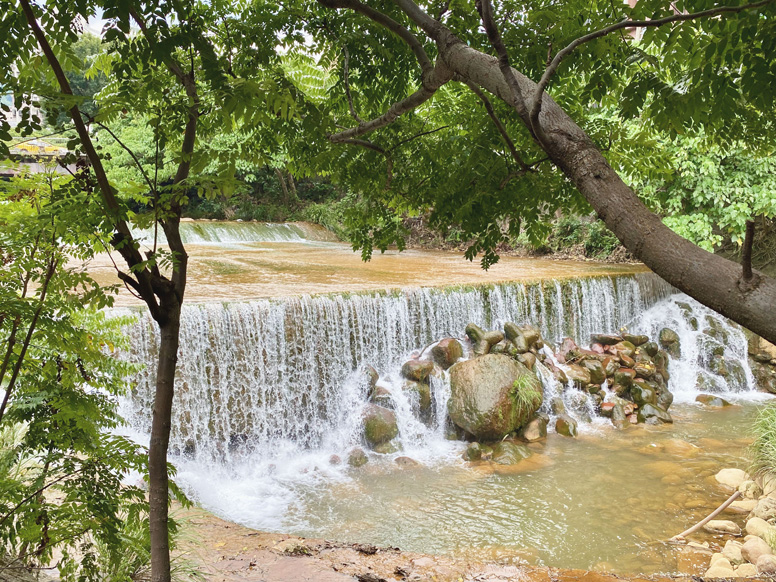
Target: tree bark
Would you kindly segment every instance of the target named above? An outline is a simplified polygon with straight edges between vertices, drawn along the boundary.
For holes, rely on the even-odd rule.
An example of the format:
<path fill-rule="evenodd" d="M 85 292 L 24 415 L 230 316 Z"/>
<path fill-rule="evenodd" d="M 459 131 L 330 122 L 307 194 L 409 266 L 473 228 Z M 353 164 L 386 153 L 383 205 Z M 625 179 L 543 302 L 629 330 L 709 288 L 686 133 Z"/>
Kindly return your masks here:
<path fill-rule="evenodd" d="M 169 480 L 167 466 L 167 454 L 170 436 L 174 385 L 179 339 L 181 304 L 174 292 L 171 290 L 161 297 L 159 326 L 160 334 L 160 342 L 149 452 L 149 511 L 152 582 L 170 582 L 170 555 L 168 522 L 169 500 Z"/>

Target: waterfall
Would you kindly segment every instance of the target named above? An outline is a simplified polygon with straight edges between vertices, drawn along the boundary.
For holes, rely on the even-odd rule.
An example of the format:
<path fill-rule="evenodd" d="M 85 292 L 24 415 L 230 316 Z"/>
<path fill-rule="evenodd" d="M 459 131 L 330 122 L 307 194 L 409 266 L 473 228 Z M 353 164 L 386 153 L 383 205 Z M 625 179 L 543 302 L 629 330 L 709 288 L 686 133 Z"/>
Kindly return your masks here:
<path fill-rule="evenodd" d="M 231 463 L 241 455 L 280 448 L 341 451 L 357 442 L 358 416 L 366 396 L 359 368 L 368 364 L 377 369 L 389 381 L 399 382 L 397 368 L 410 352 L 446 336 L 461 337 L 467 323 L 474 322 L 486 329 L 501 328 L 506 321 L 529 322 L 539 325 L 545 338 L 556 343 L 565 335 L 584 339 L 594 332 L 616 331 L 673 290 L 653 274 L 521 283 L 511 283 L 463 288 L 426 288 L 362 294 L 339 294 L 230 303 L 189 305 L 183 309 L 171 450 L 199 458 Z M 148 434 L 158 340 L 157 327 L 144 312 L 130 331 L 135 345 L 127 357 L 132 361 L 145 364 L 130 398 L 123 405 L 125 418 L 142 434 Z M 420 429 L 400 420 L 403 441 L 415 442 Z M 430 432 L 441 434 L 439 426 Z"/>
<path fill-rule="evenodd" d="M 337 241 L 336 237 L 324 228 L 310 223 L 299 222 L 295 223 L 277 223 L 222 221 L 185 221 L 180 223 L 180 233 L 184 244 L 223 243 L 276 242 L 292 242 L 296 243 L 314 241 Z M 154 236 L 154 229 L 133 229 L 134 236 L 142 240 L 147 244 L 151 244 Z M 166 239 L 163 232 L 160 228 L 157 234 L 159 244 L 166 244 Z"/>

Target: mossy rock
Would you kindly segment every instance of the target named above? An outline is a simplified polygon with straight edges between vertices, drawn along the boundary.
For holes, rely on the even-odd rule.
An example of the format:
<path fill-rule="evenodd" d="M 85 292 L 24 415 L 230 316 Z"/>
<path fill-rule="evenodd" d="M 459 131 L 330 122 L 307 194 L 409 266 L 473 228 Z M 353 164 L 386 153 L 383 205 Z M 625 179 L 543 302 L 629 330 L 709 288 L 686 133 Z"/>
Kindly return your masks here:
<path fill-rule="evenodd" d="M 631 334 L 626 333 L 622 335 L 623 340 L 627 341 L 637 347 L 641 346 L 649 342 L 649 338 L 645 335 L 641 335 Z"/>
<path fill-rule="evenodd" d="M 397 452 L 401 450 L 401 448 L 395 441 L 391 440 L 392 441 L 382 443 L 374 447 L 374 452 L 381 454 L 392 454 Z"/>
<path fill-rule="evenodd" d="M 587 384 L 602 384 L 606 379 L 606 373 L 602 361 L 589 359 L 582 362 L 582 366 L 590 372 L 590 382 Z"/>
<path fill-rule="evenodd" d="M 615 372 L 614 377 L 615 383 L 627 388 L 631 386 L 636 376 L 635 370 L 628 368 L 619 368 L 617 372 Z"/>
<path fill-rule="evenodd" d="M 398 435 L 398 427 L 395 414 L 390 410 L 384 407 L 374 404 L 368 404 L 365 409 L 363 416 L 364 436 L 367 442 L 373 449 L 379 445 L 386 443 Z"/>
<path fill-rule="evenodd" d="M 662 348 L 673 358 L 680 358 L 681 356 L 680 336 L 673 330 L 669 328 L 663 328 L 659 333 L 659 342 Z"/>
<path fill-rule="evenodd" d="M 430 386 L 426 383 L 411 381 L 408 380 L 403 383 L 402 390 L 411 394 L 418 405 L 421 414 L 427 414 L 431 409 L 432 402 Z"/>
<path fill-rule="evenodd" d="M 368 458 L 364 450 L 358 447 L 351 450 L 348 456 L 348 464 L 352 467 L 360 467 L 368 463 Z"/>
<path fill-rule="evenodd" d="M 623 336 L 612 334 L 591 334 L 591 343 L 597 343 L 605 346 L 608 345 L 614 345 L 624 340 Z"/>
<path fill-rule="evenodd" d="M 637 381 L 630 387 L 630 393 L 635 403 L 641 407 L 646 404 L 657 404 L 657 397 L 655 391 L 644 382 L 642 381 Z"/>
<path fill-rule="evenodd" d="M 433 369 L 433 362 L 426 360 L 412 359 L 406 362 L 405 362 L 401 369 L 401 373 L 403 377 L 409 380 L 420 382 L 425 382 Z"/>
<path fill-rule="evenodd" d="M 463 348 L 460 342 L 454 338 L 443 338 L 432 348 L 431 353 L 433 359 L 442 369 L 446 370 L 460 359 L 463 355 Z"/>
<path fill-rule="evenodd" d="M 718 396 L 707 394 L 700 394 L 696 397 L 695 401 L 703 404 L 710 407 L 718 407 L 720 408 L 732 406 L 731 403 Z"/>
<path fill-rule="evenodd" d="M 455 424 L 479 440 L 498 440 L 523 426 L 540 407 L 542 400 L 542 387 L 537 377 L 522 364 L 507 356 L 498 354 L 489 354 L 478 358 L 457 363 L 450 368 L 451 396 L 448 405 L 449 416 Z"/>
<path fill-rule="evenodd" d="M 638 409 L 637 414 L 638 422 L 652 424 L 669 423 L 673 423 L 673 419 L 669 413 L 652 404 L 645 404 Z"/>
<path fill-rule="evenodd" d="M 566 373 L 567 377 L 572 381 L 577 388 L 584 389 L 587 385 L 591 383 L 591 373 L 586 367 L 576 364 L 571 364 L 567 366 Z"/>
<path fill-rule="evenodd" d="M 555 429 L 558 434 L 569 437 L 577 437 L 577 424 L 575 420 L 566 414 L 562 414 L 557 417 L 555 425 Z"/>
<path fill-rule="evenodd" d="M 493 453 L 491 461 L 501 465 L 514 465 L 525 459 L 529 458 L 534 453 L 525 445 L 516 443 L 509 441 L 503 441 L 492 445 Z"/>

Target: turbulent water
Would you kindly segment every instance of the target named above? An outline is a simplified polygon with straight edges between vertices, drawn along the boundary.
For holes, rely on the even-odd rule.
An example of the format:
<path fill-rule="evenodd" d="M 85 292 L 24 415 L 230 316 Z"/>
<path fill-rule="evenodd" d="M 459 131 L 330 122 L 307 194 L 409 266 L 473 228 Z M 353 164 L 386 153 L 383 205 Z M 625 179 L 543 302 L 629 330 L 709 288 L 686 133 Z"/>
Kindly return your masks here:
<path fill-rule="evenodd" d="M 462 337 L 466 323 L 474 322 L 486 329 L 500 329 L 506 321 L 536 324 L 550 343 L 569 336 L 585 344 L 591 333 L 627 330 L 656 337 L 663 326 L 673 328 L 681 338 L 682 356 L 670 362 L 670 387 L 678 402 L 691 402 L 700 389 L 728 394 L 755 389 L 746 358 L 746 340 L 741 329 L 674 290 L 654 274 L 639 274 L 459 288 L 408 289 L 398 292 L 343 294 L 186 306 L 183 310 L 171 449 L 179 469 L 179 481 L 194 498 L 225 517 L 259 528 L 401 545 L 418 551 L 459 551 L 459 543 L 441 531 L 437 540 L 425 529 L 392 532 L 392 519 L 406 521 L 413 508 L 384 508 L 387 530 L 382 531 L 378 516 L 358 517 L 365 509 L 358 504 L 379 502 L 386 472 L 366 473 L 355 483 L 345 464 L 331 463 L 332 454 L 345 460 L 351 447 L 361 445 L 361 410 L 367 399 L 363 367 L 370 364 L 380 372 L 380 384 L 391 389 L 402 453 L 436 469 L 432 481 L 439 495 L 453 503 L 470 503 L 448 489 L 451 483 L 467 478 L 460 468 L 461 442 L 447 440 L 446 410 L 450 387 L 445 374 L 432 378 L 433 421 L 421 423 L 413 396 L 400 389 L 399 367 L 405 359 L 443 337 Z M 143 314 L 131 330 L 135 348 L 126 357 L 146 365 L 130 398 L 123 403 L 124 414 L 138 435 L 148 435 L 157 340 L 156 326 Z M 594 433 L 610 422 L 595 416 L 587 395 L 577 390 L 563 391 L 547 373 L 542 375 L 546 401 L 557 394 L 581 423 L 582 433 Z M 440 512 L 439 520 L 476 520 L 480 518 L 469 509 L 452 506 Z M 740 362 L 740 372 L 723 377 L 709 369 L 713 354 L 730 364 Z M 538 535 L 540 539 L 569 524 L 548 524 L 540 536 L 526 525 L 514 535 L 521 539 Z M 503 490 L 491 501 L 500 506 L 527 486 L 522 480 L 508 496 Z M 369 466 L 384 466 L 397 454 L 375 457 Z M 464 545 L 482 547 L 477 527 Z M 545 558 L 578 565 L 548 550 Z M 391 492 L 405 500 L 407 490 Z M 570 471 L 587 470 L 574 465 Z"/>

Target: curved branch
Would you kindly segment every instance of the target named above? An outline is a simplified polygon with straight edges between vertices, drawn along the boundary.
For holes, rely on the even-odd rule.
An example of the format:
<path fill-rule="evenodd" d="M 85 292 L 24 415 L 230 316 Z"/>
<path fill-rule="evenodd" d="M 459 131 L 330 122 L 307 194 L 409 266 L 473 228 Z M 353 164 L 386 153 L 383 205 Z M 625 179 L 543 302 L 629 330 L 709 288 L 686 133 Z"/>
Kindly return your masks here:
<path fill-rule="evenodd" d="M 433 65 L 428 55 L 417 37 L 402 25 L 385 14 L 374 9 L 364 4 L 358 0 L 318 0 L 319 3 L 325 7 L 334 9 L 343 8 L 350 9 L 363 15 L 392 32 L 407 44 L 411 49 L 419 63 L 424 74 L 430 73 L 433 69 Z"/>
<path fill-rule="evenodd" d="M 564 58 L 581 45 L 625 28 L 638 28 L 659 27 L 669 23 L 693 20 L 724 14 L 737 13 L 771 4 L 775 0 L 762 0 L 758 2 L 737 6 L 722 6 L 694 13 L 686 13 L 676 14 L 659 19 L 638 21 L 630 20 L 625 20 L 590 33 L 576 39 L 557 53 L 545 70 L 533 95 L 530 110 L 530 118 L 532 126 L 538 127 L 538 119 L 541 108 L 543 94 L 551 78 Z"/>
<path fill-rule="evenodd" d="M 357 126 L 329 136 L 329 140 L 334 143 L 343 143 L 348 139 L 358 137 L 393 123 L 398 117 L 413 110 L 431 98 L 435 92 L 452 78 L 452 73 L 442 63 L 438 63 L 425 79 L 421 88 L 406 98 L 390 106 L 388 110 L 381 116 L 372 120 L 362 123 Z"/>
<path fill-rule="evenodd" d="M 503 124 L 496 114 L 494 109 L 490 101 L 487 97 L 475 84 L 468 81 L 463 81 L 469 88 L 483 103 L 488 114 L 504 140 L 513 158 L 523 172 L 528 171 L 529 167 L 522 158 L 515 145 Z"/>

